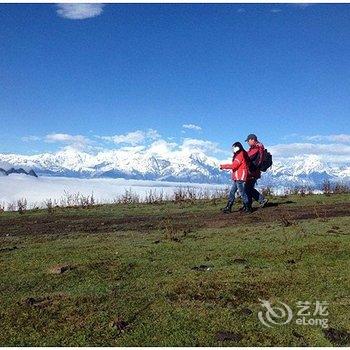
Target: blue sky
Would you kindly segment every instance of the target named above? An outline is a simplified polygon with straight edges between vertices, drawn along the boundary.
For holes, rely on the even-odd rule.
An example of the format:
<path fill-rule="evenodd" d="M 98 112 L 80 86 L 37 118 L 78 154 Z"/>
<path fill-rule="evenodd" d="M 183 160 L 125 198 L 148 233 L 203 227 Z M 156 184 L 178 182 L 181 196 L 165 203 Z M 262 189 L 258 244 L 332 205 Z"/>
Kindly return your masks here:
<path fill-rule="evenodd" d="M 105 4 L 59 6 L 51 4 L 0 4 L 0 134 L 1 140 L 0 153 L 10 152 L 28 154 L 59 149 L 63 145 L 95 145 L 112 148 L 121 144 L 136 144 L 161 137 L 166 140 L 180 143 L 185 139 L 196 139 L 214 143 L 222 149 L 229 149 L 233 141 L 243 140 L 248 133 L 255 132 L 267 145 L 302 143 L 349 143 L 350 137 L 350 4 L 334 5 L 319 4 L 307 6 L 288 4 L 196 4 L 137 4 L 133 5 Z"/>

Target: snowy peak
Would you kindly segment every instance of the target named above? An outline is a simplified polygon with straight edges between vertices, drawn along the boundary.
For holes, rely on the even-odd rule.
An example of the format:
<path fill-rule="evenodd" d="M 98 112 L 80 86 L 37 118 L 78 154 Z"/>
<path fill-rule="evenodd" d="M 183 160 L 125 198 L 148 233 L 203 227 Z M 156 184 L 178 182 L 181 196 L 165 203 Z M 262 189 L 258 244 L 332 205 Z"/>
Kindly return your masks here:
<path fill-rule="evenodd" d="M 202 149 L 196 149 L 191 152 L 187 148 L 174 150 L 167 144 L 160 143 L 148 148 L 142 146 L 121 148 L 113 150 L 102 150 L 95 154 L 80 151 L 73 148 L 67 148 L 55 153 L 47 153 L 29 156 L 12 154 L 0 154 L 0 163 L 14 168 L 33 169 L 37 174 L 42 175 L 77 177 L 104 177 L 134 179 L 178 181 L 210 183 L 229 183 L 229 172 L 219 171 L 220 160 L 209 156 Z M 326 180 L 341 182 L 350 182 L 350 166 L 335 164 L 323 160 L 321 156 L 315 155 L 308 155 L 282 159 L 274 159 L 274 165 L 264 174 L 260 183 L 264 185 L 275 186 L 283 186 L 306 185 L 318 187 Z"/>

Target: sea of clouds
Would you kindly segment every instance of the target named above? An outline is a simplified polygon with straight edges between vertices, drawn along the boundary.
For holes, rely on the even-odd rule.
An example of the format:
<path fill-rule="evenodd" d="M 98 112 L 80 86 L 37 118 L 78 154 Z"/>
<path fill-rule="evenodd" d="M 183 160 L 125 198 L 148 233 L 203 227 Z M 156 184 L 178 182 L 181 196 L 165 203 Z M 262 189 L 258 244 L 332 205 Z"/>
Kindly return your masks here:
<path fill-rule="evenodd" d="M 45 202 L 49 199 L 58 202 L 69 194 L 80 194 L 84 196 L 92 196 L 100 203 L 109 203 L 125 194 L 126 190 L 138 195 L 143 201 L 150 192 L 161 193 L 171 196 L 176 189 L 189 187 L 199 192 L 204 191 L 214 192 L 224 190 L 228 185 L 203 184 L 189 183 L 182 183 L 155 181 L 96 178 L 97 179 L 84 179 L 60 177 L 40 177 L 36 178 L 31 176 L 16 174 L 11 174 L 10 176 L 0 176 L 0 203 L 6 208 L 8 204 L 16 202 L 17 200 L 26 199 L 29 207 L 43 207 Z"/>

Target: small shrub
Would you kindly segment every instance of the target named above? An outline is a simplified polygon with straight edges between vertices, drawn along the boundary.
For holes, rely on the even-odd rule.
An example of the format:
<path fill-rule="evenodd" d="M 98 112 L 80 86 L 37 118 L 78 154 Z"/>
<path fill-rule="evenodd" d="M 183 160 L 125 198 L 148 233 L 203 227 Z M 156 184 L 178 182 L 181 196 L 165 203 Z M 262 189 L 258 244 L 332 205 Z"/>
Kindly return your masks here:
<path fill-rule="evenodd" d="M 53 209 L 54 207 L 52 199 L 48 199 L 44 201 L 44 204 L 49 214 L 52 214 L 53 213 Z"/>
<path fill-rule="evenodd" d="M 113 201 L 114 204 L 131 204 L 140 203 L 140 199 L 139 195 L 133 192 L 130 187 L 130 189 L 125 189 L 125 193 L 122 195 L 114 198 Z"/>
<path fill-rule="evenodd" d="M 79 206 L 81 206 L 83 208 L 88 208 L 94 206 L 96 202 L 94 196 L 92 192 L 91 196 L 85 196 L 81 194 L 79 198 Z"/>
<path fill-rule="evenodd" d="M 159 192 L 156 191 L 158 190 L 152 190 L 152 189 L 146 192 L 145 203 L 150 204 L 159 204 L 164 202 L 165 198 L 163 190 L 162 190 Z"/>
<path fill-rule="evenodd" d="M 177 242 L 181 242 L 182 239 L 186 237 L 189 233 L 193 232 L 193 228 L 191 225 L 187 224 L 183 224 L 177 225 L 175 221 L 175 220 L 170 217 L 165 217 L 160 224 L 160 228 L 163 230 L 166 239 Z"/>
<path fill-rule="evenodd" d="M 25 199 L 20 199 L 18 200 L 17 201 L 17 209 L 19 213 L 19 214 L 23 214 L 27 209 L 27 200 Z"/>
<path fill-rule="evenodd" d="M 266 197 L 266 196 L 270 196 L 273 195 L 273 192 L 271 187 L 263 187 L 261 191 L 262 195 Z"/>
<path fill-rule="evenodd" d="M 344 193 L 345 194 L 350 193 L 350 186 L 346 184 L 342 183 L 338 183 L 336 184 L 335 184 L 334 188 L 333 193 L 340 194 Z"/>
<path fill-rule="evenodd" d="M 174 199 L 172 199 L 176 202 L 180 202 L 185 201 L 186 197 L 185 192 L 183 188 L 180 187 L 178 188 L 174 191 Z"/>
<path fill-rule="evenodd" d="M 279 219 L 280 222 L 283 227 L 288 227 L 296 224 L 296 223 L 293 219 L 288 211 L 285 211 L 281 212 Z"/>
<path fill-rule="evenodd" d="M 17 207 L 16 203 L 8 203 L 7 207 L 7 211 L 16 211 L 17 209 Z"/>
<path fill-rule="evenodd" d="M 292 224 L 293 226 L 293 222 L 291 222 L 286 216 L 282 215 L 280 219 L 282 226 L 287 227 L 291 226 Z"/>
<path fill-rule="evenodd" d="M 303 197 L 307 194 L 306 193 L 305 187 L 301 187 L 299 190 L 299 194 L 302 198 Z"/>
<path fill-rule="evenodd" d="M 168 239 L 175 241 L 177 241 L 180 239 L 176 236 L 178 236 L 178 230 L 175 225 L 173 220 L 169 217 L 168 217 L 164 219 L 162 223 L 162 226 L 164 226 L 165 237 Z"/>
<path fill-rule="evenodd" d="M 328 181 L 324 181 L 322 186 L 322 190 L 325 195 L 328 196 L 332 193 L 332 189 L 330 181 L 326 180 Z"/>
<path fill-rule="evenodd" d="M 210 198 L 213 199 L 226 199 L 228 196 L 230 191 L 230 187 L 228 186 L 222 189 L 222 188 L 217 189 L 211 193 Z"/>

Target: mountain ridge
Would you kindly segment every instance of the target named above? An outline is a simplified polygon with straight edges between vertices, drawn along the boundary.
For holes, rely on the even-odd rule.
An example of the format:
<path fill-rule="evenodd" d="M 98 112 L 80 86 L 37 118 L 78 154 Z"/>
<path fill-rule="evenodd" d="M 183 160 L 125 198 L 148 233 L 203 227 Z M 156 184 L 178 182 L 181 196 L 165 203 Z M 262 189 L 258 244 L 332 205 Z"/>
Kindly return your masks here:
<path fill-rule="evenodd" d="M 2 168 L 0 168 L 0 176 L 7 176 L 11 174 L 23 174 L 35 177 L 39 177 L 38 176 L 33 169 L 31 169 L 28 171 L 27 171 L 22 168 L 14 169 L 16 168 L 12 167 L 8 170 L 6 170 Z"/>
<path fill-rule="evenodd" d="M 98 178 L 102 177 L 180 182 L 215 183 L 227 183 L 230 177 L 229 172 L 219 171 L 219 160 L 206 154 L 203 150 L 195 150 L 191 152 L 184 150 L 165 152 L 156 151 L 140 147 L 136 149 L 126 147 L 118 150 L 104 150 L 93 154 L 69 148 L 53 153 L 45 153 L 34 155 L 0 154 L 0 163 L 14 168 L 19 167 L 28 173 L 31 168 L 35 174 L 49 176 L 59 176 L 89 178 Z M 319 188 L 324 181 L 339 182 L 350 182 L 350 165 L 342 165 L 326 162 L 319 155 L 306 155 L 285 159 L 275 159 L 272 168 L 265 173 L 260 181 L 262 185 L 271 186 L 297 186 L 304 185 Z"/>

